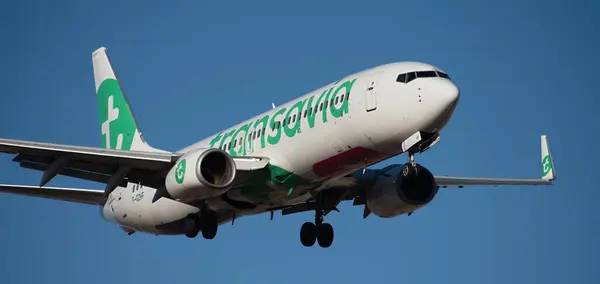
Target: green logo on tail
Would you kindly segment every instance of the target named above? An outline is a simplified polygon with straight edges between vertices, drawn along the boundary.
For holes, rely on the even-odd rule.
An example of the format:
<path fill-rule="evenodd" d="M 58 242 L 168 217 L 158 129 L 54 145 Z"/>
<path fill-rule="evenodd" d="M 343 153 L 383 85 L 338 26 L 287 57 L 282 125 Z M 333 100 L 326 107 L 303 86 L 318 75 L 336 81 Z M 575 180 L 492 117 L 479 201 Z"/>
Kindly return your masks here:
<path fill-rule="evenodd" d="M 543 170 L 543 176 L 545 176 L 550 173 L 550 172 L 552 169 L 552 163 L 549 155 L 547 155 L 543 158 L 542 162 Z"/>
<path fill-rule="evenodd" d="M 98 89 L 97 95 L 99 111 L 99 116 L 103 138 L 103 148 L 123 150 L 130 150 L 136 130 L 136 124 L 118 83 L 115 79 L 107 79 L 103 81 Z"/>
<path fill-rule="evenodd" d="M 186 168 L 186 160 L 184 159 L 180 161 L 176 167 L 175 174 L 175 179 L 178 184 L 182 184 L 184 180 Z"/>

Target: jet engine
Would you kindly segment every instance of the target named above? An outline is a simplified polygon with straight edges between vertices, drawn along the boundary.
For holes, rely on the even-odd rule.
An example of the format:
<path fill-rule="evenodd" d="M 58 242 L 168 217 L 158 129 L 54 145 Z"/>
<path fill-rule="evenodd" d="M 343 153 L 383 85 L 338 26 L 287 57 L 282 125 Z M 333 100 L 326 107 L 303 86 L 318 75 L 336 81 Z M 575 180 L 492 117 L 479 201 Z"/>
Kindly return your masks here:
<path fill-rule="evenodd" d="M 230 155 L 219 149 L 212 148 L 208 149 L 197 149 L 189 152 L 182 156 L 170 170 L 165 181 L 165 188 L 171 197 L 182 202 L 211 198 L 225 193 L 231 186 L 235 177 L 236 171 L 236 166 L 234 161 Z"/>
<path fill-rule="evenodd" d="M 416 174 L 413 170 L 407 176 L 403 175 L 403 165 L 399 165 L 393 166 L 379 176 L 371 188 L 366 190 L 366 206 L 376 215 L 383 218 L 387 218 L 406 213 L 410 213 L 422 207 L 431 202 L 438 192 L 438 188 L 432 173 L 426 168 L 418 164 Z"/>

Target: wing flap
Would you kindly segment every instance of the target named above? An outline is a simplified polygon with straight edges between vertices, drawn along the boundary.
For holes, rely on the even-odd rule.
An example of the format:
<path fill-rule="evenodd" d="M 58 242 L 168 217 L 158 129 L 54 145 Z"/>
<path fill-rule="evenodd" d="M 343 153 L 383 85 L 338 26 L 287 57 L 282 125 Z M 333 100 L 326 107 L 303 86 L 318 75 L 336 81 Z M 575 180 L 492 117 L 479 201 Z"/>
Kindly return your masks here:
<path fill-rule="evenodd" d="M 107 184 L 111 176 L 87 171 L 75 170 L 76 169 L 63 168 L 58 174 L 70 177 Z M 46 171 L 49 165 L 31 163 L 27 162 L 22 162 L 24 163 L 20 163 L 20 166 L 27 169 L 31 169 L 41 171 Z M 124 179 L 119 186 L 126 187 L 127 183 L 127 179 Z"/>
<path fill-rule="evenodd" d="M 37 197 L 79 203 L 95 205 L 103 205 L 106 200 L 104 196 L 104 192 L 101 190 L 95 190 L 71 188 L 51 187 L 28 186 L 24 185 L 10 185 L 0 184 L 0 192 L 20 195 Z"/>

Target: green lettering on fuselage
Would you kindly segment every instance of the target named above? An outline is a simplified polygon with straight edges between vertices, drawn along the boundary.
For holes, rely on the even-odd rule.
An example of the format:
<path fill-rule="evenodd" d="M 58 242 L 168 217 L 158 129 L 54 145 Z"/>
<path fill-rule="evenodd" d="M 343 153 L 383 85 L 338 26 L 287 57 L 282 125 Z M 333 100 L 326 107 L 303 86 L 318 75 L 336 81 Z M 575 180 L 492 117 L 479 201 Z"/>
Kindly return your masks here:
<path fill-rule="evenodd" d="M 265 116 L 255 122 L 254 127 L 255 130 L 257 131 L 268 128 L 269 115 L 265 115 Z M 265 133 L 261 133 L 260 137 L 260 141 L 261 149 L 264 148 L 265 148 Z M 252 142 L 251 140 L 251 144 L 253 144 Z M 261 125 L 260 126 L 260 127 L 257 126 Z"/>
<path fill-rule="evenodd" d="M 350 91 L 352 87 L 356 80 L 356 79 L 351 80 L 353 81 L 347 81 L 345 82 L 337 88 L 332 97 L 333 98 L 337 98 L 340 91 L 343 91 L 342 94 L 343 99 L 340 108 L 336 108 L 334 103 L 331 103 L 329 108 L 331 113 L 333 117 L 338 118 L 348 113 L 349 109 L 349 105 L 348 101 L 349 100 L 344 97 L 345 96 L 350 93 Z"/>
<path fill-rule="evenodd" d="M 328 92 L 328 90 L 323 91 L 323 92 L 319 97 L 314 105 L 311 104 L 314 98 L 314 96 L 311 97 L 308 104 L 308 108 L 309 112 L 307 117 L 308 121 L 309 128 L 313 128 L 315 124 L 315 120 L 316 116 L 319 111 L 320 108 L 320 104 L 328 100 L 329 94 L 331 92 L 331 88 Z M 322 119 L 323 123 L 327 123 L 326 111 L 322 111 Z"/>
<path fill-rule="evenodd" d="M 285 106 L 284 108 L 280 109 L 273 115 L 269 124 L 269 126 L 277 133 L 273 136 L 269 135 L 267 140 L 269 144 L 274 145 L 278 143 L 280 141 L 281 137 L 281 127 L 277 127 L 279 126 L 283 126 L 283 121 L 279 123 L 277 123 L 277 117 L 282 114 L 286 111 L 286 110 Z"/>
<path fill-rule="evenodd" d="M 209 146 L 210 148 L 214 148 L 216 143 L 221 141 L 222 135 L 223 132 L 221 132 L 211 140 Z M 218 146 L 221 147 L 221 145 Z"/>
<path fill-rule="evenodd" d="M 301 121 L 302 115 L 302 111 L 306 100 L 298 102 L 291 107 L 288 111 L 285 117 L 286 125 L 285 123 L 284 130 L 285 134 L 290 138 L 294 136 L 298 133 L 300 133 Z M 290 125 L 290 119 L 294 118 L 293 126 Z"/>
<path fill-rule="evenodd" d="M 245 145 L 246 143 L 247 135 L 249 128 L 252 124 L 253 123 L 249 123 L 239 128 L 235 133 L 232 138 L 232 141 L 237 141 L 238 137 L 242 137 L 242 139 L 241 143 L 234 143 L 231 147 L 230 153 L 235 153 L 237 154 L 232 154 L 232 156 L 236 156 L 238 154 L 243 156 L 246 155 L 246 149 Z M 235 149 L 239 147 L 241 149 L 240 150 L 236 152 Z M 242 136 L 239 136 L 241 132 L 243 132 Z"/>
<path fill-rule="evenodd" d="M 309 128 L 314 128 L 317 115 L 320 111 L 323 124 L 328 122 L 328 111 L 333 118 L 338 118 L 349 112 L 349 102 L 348 97 L 354 84 L 356 79 L 344 81 L 341 85 L 337 85 L 341 80 L 334 83 L 332 87 L 326 89 L 320 94 L 315 102 L 316 94 L 295 103 L 289 109 L 285 107 L 280 108 L 272 115 L 267 114 L 261 118 L 242 126 L 238 129 L 232 129 L 225 134 L 221 132 L 211 140 L 209 144 L 211 148 L 216 147 L 217 142 L 219 142 L 219 148 L 223 147 L 226 143 L 231 143 L 226 150 L 231 156 L 243 155 L 247 155 L 246 146 L 247 143 L 249 152 L 254 152 L 254 139 L 260 139 L 260 149 L 265 149 L 267 142 L 270 145 L 277 145 L 281 140 L 281 136 L 282 129 L 287 137 L 293 137 L 301 132 L 302 118 L 307 118 L 307 123 Z M 336 106 L 336 98 L 341 104 L 338 109 Z M 241 143 L 236 143 L 236 139 L 243 137 Z M 284 115 L 283 119 L 278 121 L 278 117 Z M 295 115 L 297 119 L 293 119 Z M 265 128 L 265 132 L 261 131 Z"/>

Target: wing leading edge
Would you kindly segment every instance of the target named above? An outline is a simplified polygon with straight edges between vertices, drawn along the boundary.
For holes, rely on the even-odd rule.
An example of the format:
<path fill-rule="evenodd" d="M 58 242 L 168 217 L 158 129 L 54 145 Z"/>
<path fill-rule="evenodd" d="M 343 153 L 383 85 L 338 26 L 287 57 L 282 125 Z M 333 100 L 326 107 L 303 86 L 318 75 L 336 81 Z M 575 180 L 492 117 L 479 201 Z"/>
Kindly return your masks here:
<path fill-rule="evenodd" d="M 104 191 L 100 190 L 95 190 L 72 188 L 50 187 L 29 186 L 21 185 L 10 185 L 0 184 L 0 192 L 29 196 L 51 199 L 94 205 L 104 205 L 105 201 Z"/>
<path fill-rule="evenodd" d="M 550 152 L 546 135 L 541 135 L 541 154 L 542 178 L 538 179 L 524 179 L 502 178 L 487 178 L 465 177 L 435 176 L 436 183 L 441 187 L 462 187 L 466 186 L 489 185 L 495 186 L 504 185 L 551 185 L 556 178 L 556 175 L 553 160 Z"/>

